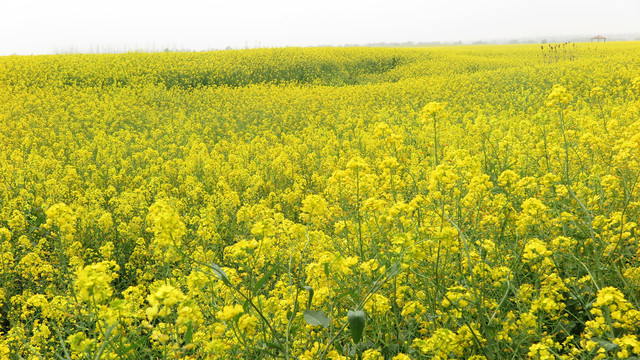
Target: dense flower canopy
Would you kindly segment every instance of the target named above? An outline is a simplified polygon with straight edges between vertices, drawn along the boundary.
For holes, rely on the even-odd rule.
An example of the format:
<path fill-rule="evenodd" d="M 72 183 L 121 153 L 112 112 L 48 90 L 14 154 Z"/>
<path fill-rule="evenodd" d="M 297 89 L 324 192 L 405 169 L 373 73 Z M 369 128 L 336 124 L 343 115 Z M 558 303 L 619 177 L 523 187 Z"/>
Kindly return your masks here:
<path fill-rule="evenodd" d="M 635 43 L 545 45 L 420 48 L 298 48 L 188 53 L 0 57 L 0 358 L 193 358 L 224 359 L 232 358 L 363 359 L 627 358 L 640 355 L 640 251 L 637 225 L 640 207 L 640 47 Z M 358 329 L 346 313 L 358 314 Z"/>

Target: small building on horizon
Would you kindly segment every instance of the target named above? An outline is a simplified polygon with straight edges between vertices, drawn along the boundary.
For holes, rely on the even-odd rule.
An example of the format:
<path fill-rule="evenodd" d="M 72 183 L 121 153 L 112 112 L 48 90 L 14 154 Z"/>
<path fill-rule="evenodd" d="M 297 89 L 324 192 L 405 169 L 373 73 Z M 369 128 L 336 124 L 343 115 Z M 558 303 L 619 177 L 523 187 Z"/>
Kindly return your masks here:
<path fill-rule="evenodd" d="M 606 42 L 606 37 L 605 37 L 601 35 L 597 35 L 591 38 L 591 42 L 595 41 L 598 42 L 601 40 L 604 42 Z"/>

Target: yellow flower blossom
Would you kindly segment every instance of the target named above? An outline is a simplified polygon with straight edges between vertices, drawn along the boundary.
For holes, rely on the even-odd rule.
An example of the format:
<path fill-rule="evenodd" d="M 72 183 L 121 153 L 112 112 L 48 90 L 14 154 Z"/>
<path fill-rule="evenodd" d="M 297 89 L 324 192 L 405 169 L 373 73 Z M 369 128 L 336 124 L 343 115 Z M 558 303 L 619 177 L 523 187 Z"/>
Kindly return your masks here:
<path fill-rule="evenodd" d="M 186 298 L 182 291 L 168 284 L 163 284 L 153 293 L 146 297 L 150 306 L 145 310 L 148 320 L 151 321 L 156 317 L 168 315 L 172 310 L 173 306 L 185 300 Z"/>
<path fill-rule="evenodd" d="M 72 241 L 75 233 L 76 233 L 76 222 L 77 220 L 72 209 L 64 203 L 59 203 L 52 206 L 46 211 L 47 219 L 45 226 L 47 228 L 52 228 L 53 225 L 57 226 L 67 241 Z"/>
<path fill-rule="evenodd" d="M 172 246 L 180 246 L 183 237 L 186 233 L 186 227 L 178 214 L 166 201 L 160 200 L 152 205 L 147 216 L 147 222 L 150 226 L 146 230 L 154 234 L 154 239 L 155 251 L 165 256 L 169 256 L 173 254 Z"/>
<path fill-rule="evenodd" d="M 229 305 L 225 306 L 220 310 L 216 313 L 216 315 L 220 320 L 225 321 L 231 320 L 233 318 L 240 314 L 244 311 L 242 306 L 238 304 L 234 304 L 236 305 Z"/>
<path fill-rule="evenodd" d="M 90 304 L 94 302 L 98 304 L 105 302 L 113 295 L 113 289 L 111 286 L 111 282 L 118 277 L 117 273 L 118 267 L 114 261 L 105 261 L 89 265 L 79 269 L 76 273 L 75 290 L 79 299 Z"/>
<path fill-rule="evenodd" d="M 373 349 L 367 349 L 369 350 L 365 350 L 362 354 L 362 359 L 365 360 L 382 360 L 384 359 L 379 350 Z"/>

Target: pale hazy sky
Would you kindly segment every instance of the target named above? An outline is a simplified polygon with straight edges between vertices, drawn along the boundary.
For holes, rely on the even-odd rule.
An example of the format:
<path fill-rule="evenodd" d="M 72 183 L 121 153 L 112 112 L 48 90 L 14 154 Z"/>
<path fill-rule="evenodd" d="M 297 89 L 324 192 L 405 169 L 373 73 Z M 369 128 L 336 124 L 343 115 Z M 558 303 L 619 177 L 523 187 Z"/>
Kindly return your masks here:
<path fill-rule="evenodd" d="M 360 44 L 384 42 L 480 41 L 552 36 L 640 33 L 640 0 L 449 0 L 390 0 L 386 1 L 372 0 L 235 0 L 144 0 L 0 0 L 0 54 L 34 54 L 76 51 L 116 50 L 127 51 L 139 49 L 156 50 L 165 48 L 201 50 L 231 46 L 235 48 L 256 47 Z"/>

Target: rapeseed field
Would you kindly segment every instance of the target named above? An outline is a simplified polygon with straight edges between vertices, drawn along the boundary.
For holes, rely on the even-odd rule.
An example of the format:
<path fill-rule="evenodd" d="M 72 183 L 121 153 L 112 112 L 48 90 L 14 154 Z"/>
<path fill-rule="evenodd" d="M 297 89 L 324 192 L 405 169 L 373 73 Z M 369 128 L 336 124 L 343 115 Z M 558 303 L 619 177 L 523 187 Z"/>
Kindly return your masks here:
<path fill-rule="evenodd" d="M 640 356 L 640 45 L 629 43 L 412 48 L 289 48 L 189 53 L 29 56 L 0 56 L 0 359 L 526 359 L 628 359 Z"/>

